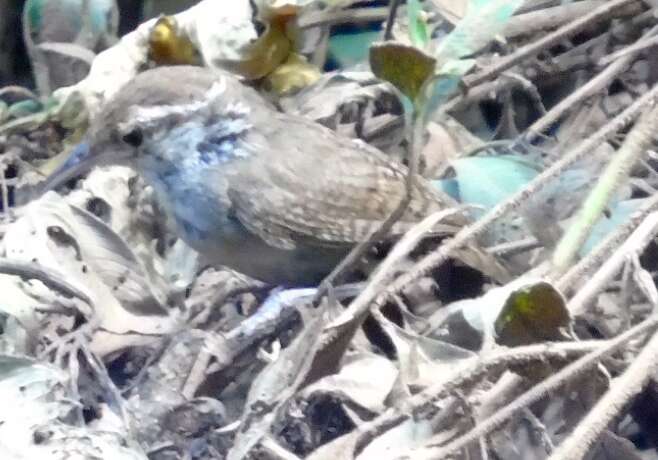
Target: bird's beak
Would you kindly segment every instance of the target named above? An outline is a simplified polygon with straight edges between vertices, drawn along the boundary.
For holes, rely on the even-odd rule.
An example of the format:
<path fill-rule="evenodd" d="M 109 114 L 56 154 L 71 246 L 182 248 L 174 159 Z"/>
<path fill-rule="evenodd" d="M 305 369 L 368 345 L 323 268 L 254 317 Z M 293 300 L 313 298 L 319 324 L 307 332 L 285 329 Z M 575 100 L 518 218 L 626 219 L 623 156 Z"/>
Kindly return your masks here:
<path fill-rule="evenodd" d="M 45 181 L 42 185 L 42 190 L 44 193 L 57 188 L 72 179 L 92 169 L 98 161 L 96 157 L 93 153 L 89 142 L 80 142 L 71 152 L 68 157 Z"/>

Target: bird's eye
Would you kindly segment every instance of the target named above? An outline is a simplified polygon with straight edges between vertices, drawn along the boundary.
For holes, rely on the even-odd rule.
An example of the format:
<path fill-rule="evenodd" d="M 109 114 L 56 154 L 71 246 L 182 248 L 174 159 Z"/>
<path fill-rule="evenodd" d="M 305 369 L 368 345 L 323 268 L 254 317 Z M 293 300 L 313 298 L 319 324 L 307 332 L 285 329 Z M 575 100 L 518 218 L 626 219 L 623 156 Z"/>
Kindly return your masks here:
<path fill-rule="evenodd" d="M 143 138 L 142 131 L 138 128 L 134 128 L 122 137 L 122 141 L 134 147 L 138 147 L 142 144 Z"/>

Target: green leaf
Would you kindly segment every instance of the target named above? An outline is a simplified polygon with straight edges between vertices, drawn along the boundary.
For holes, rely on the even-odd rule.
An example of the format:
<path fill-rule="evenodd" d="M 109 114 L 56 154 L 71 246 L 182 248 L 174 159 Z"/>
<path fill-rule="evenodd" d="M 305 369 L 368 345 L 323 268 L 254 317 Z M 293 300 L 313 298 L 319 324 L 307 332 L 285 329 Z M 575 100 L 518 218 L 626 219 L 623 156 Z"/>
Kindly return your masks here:
<path fill-rule="evenodd" d="M 446 63 L 452 60 L 463 58 L 472 55 L 484 46 L 503 30 L 505 26 L 517 8 L 523 4 L 525 0 L 478 0 L 477 3 L 472 4 L 466 16 L 459 22 L 455 28 L 439 45 L 436 55 L 438 60 L 442 63 Z"/>
<path fill-rule="evenodd" d="M 43 110 L 43 106 L 40 102 L 36 100 L 28 99 L 13 104 L 9 107 L 8 114 L 11 118 L 18 118 L 34 114 L 39 112 Z"/>
<path fill-rule="evenodd" d="M 320 69 L 307 61 L 305 57 L 296 53 L 291 53 L 286 61 L 283 63 L 265 78 L 266 84 L 278 95 L 287 95 L 292 94 L 313 83 L 321 77 Z"/>
<path fill-rule="evenodd" d="M 540 281 L 519 288 L 512 292 L 507 299 L 494 324 L 498 344 L 512 347 L 531 344 L 544 341 L 555 341 L 565 339 L 570 322 L 570 318 L 564 298 L 560 292 L 546 281 Z"/>
<path fill-rule="evenodd" d="M 419 0 L 407 0 L 407 11 L 409 26 L 409 35 L 412 43 L 417 47 L 424 48 L 429 41 L 429 33 L 427 29 L 427 25 L 422 15 L 422 7 Z"/>
<path fill-rule="evenodd" d="M 473 68 L 475 64 L 475 59 L 457 59 L 455 60 L 451 60 L 443 64 L 437 71 L 437 76 L 442 77 L 458 77 L 460 78 Z"/>
<path fill-rule="evenodd" d="M 25 17 L 32 31 L 37 30 L 41 27 L 42 16 L 41 13 L 43 8 L 44 0 L 27 0 L 25 7 Z"/>
<path fill-rule="evenodd" d="M 463 60 L 454 60 L 450 61 L 441 67 L 431 81 L 427 82 L 425 110 L 430 113 L 439 108 L 441 104 L 449 100 L 457 91 L 463 75 L 467 73 L 475 64 L 475 60 L 471 59 L 465 59 Z"/>
<path fill-rule="evenodd" d="M 414 47 L 394 42 L 381 42 L 373 45 L 370 49 L 370 63 L 371 69 L 376 76 L 391 83 L 414 102 L 414 105 L 418 106 L 417 99 L 424 84 L 432 75 L 435 68 L 436 60 L 422 51 Z"/>
<path fill-rule="evenodd" d="M 459 21 L 454 29 L 439 45 L 435 54 L 437 59 L 437 65 L 435 81 L 427 85 L 425 97 L 424 109 L 428 114 L 435 110 L 455 93 L 463 76 L 473 67 L 475 61 L 471 59 L 463 59 L 478 51 L 503 30 L 505 26 L 517 8 L 523 4 L 524 0 L 473 0 L 469 5 L 468 13 Z"/>
<path fill-rule="evenodd" d="M 540 167 L 517 155 L 499 155 L 497 156 L 476 156 L 459 158 L 449 163 L 455 173 L 455 177 L 444 181 L 435 181 L 435 183 L 463 204 L 478 205 L 488 210 L 503 201 L 522 188 L 539 173 Z"/>
<path fill-rule="evenodd" d="M 329 40 L 329 54 L 337 63 L 342 68 L 346 68 L 368 60 L 368 51 L 372 43 L 378 39 L 381 34 L 381 31 L 374 31 L 368 30 L 363 32 L 339 34 L 331 36 Z"/>

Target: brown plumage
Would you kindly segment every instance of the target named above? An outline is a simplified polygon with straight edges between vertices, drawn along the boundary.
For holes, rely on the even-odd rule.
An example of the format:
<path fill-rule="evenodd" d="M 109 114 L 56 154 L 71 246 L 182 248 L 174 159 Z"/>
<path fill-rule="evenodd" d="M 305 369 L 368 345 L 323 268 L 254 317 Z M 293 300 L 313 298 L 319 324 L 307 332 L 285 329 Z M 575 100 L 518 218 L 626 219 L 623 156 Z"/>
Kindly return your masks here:
<path fill-rule="evenodd" d="M 111 100 L 92 124 L 89 134 L 89 149 L 67 165 L 52 181 L 71 176 L 71 164 L 78 170 L 102 163 L 133 165 L 154 188 L 161 203 L 176 223 L 179 235 L 213 263 L 225 265 L 264 281 L 296 285 L 316 282 L 328 273 L 353 245 L 366 239 L 393 211 L 405 195 L 406 167 L 392 160 L 380 151 L 361 142 L 345 138 L 322 126 L 306 119 L 277 112 L 254 91 L 227 74 L 202 68 L 182 67 L 160 68 L 141 73 Z M 398 235 L 429 214 L 455 205 L 454 201 L 418 175 L 409 206 L 394 227 L 392 236 Z M 438 228 L 438 232 L 453 233 L 465 223 L 464 217 L 457 214 Z"/>

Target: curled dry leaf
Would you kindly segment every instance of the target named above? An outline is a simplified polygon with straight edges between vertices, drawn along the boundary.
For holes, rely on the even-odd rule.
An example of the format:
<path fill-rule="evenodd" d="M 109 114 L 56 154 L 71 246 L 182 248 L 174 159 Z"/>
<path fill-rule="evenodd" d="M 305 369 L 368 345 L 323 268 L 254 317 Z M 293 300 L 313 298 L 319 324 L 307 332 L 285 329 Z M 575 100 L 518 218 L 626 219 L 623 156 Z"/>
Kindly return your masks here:
<path fill-rule="evenodd" d="M 220 3 L 213 0 L 202 0 L 192 7 L 174 16 L 181 36 L 189 37 L 207 65 L 221 67 L 224 61 L 239 61 L 244 58 L 244 48 L 257 37 L 252 18 L 253 11 L 250 3 L 242 0 L 224 0 Z M 153 19 L 142 24 L 134 31 L 123 36 L 120 42 L 99 54 L 94 61 L 87 77 L 75 86 L 59 89 L 55 94 L 60 98 L 72 91 L 79 91 L 84 98 L 90 113 L 94 116 L 100 109 L 104 101 L 116 93 L 118 89 L 135 76 L 148 60 L 148 39 L 157 19 Z"/>
<path fill-rule="evenodd" d="M 106 284 L 112 288 L 123 307 L 134 314 L 140 315 L 167 314 L 166 310 L 157 299 L 148 279 L 139 262 L 124 240 L 99 219 L 90 213 L 77 207 L 71 206 L 72 215 L 76 220 L 75 224 L 80 246 L 86 248 L 86 258 L 94 267 Z"/>
<path fill-rule="evenodd" d="M 168 332 L 174 325 L 174 319 L 167 314 L 139 262 L 123 240 L 98 218 L 83 210 L 70 205 L 55 193 L 51 192 L 26 206 L 24 215 L 8 228 L 4 240 L 6 257 L 26 261 L 35 261 L 40 264 L 57 271 L 72 285 L 88 295 L 92 300 L 93 316 L 98 319 L 102 328 L 113 332 L 137 331 L 150 334 Z M 123 339 L 115 334 L 112 340 L 94 341 L 92 347 L 101 355 L 124 345 Z"/>
<path fill-rule="evenodd" d="M 365 449 L 356 457 L 356 460 L 366 460 L 376 458 L 394 458 L 407 452 L 411 449 L 416 448 L 421 446 L 433 436 L 433 428 L 430 421 L 409 419 L 387 431 L 367 445 Z"/>
<path fill-rule="evenodd" d="M 388 320 L 380 320 L 379 323 L 394 345 L 400 368 L 400 378 L 405 385 L 418 389 L 431 385 L 436 380 L 436 376 L 450 374 L 462 360 L 473 357 L 474 353 L 460 347 L 428 337 L 401 328 Z"/>
<path fill-rule="evenodd" d="M 264 84 L 271 89 L 278 95 L 287 95 L 298 91 L 310 85 L 319 79 L 321 75 L 320 69 L 307 61 L 304 57 L 295 53 L 290 53 L 286 61 L 280 65 L 266 77 Z"/>
<path fill-rule="evenodd" d="M 220 62 L 220 66 L 239 74 L 250 80 L 259 79 L 269 74 L 286 61 L 292 50 L 292 42 L 287 30 L 289 21 L 294 18 L 295 10 L 282 9 L 282 11 L 271 15 L 266 21 L 266 31 L 254 41 L 243 48 L 240 60 L 224 60 Z"/>
<path fill-rule="evenodd" d="M 2 442 L 0 453 L 8 459 L 59 458 L 109 458 L 121 460 L 146 460 L 147 457 L 141 449 L 127 437 L 127 427 L 117 423 L 112 426 L 105 424 L 96 428 L 87 425 L 79 426 L 67 423 L 75 407 L 71 399 L 71 391 L 67 390 L 70 377 L 57 367 L 41 363 L 26 357 L 0 355 L 0 393 L 4 409 L 0 415 L 0 438 Z"/>
<path fill-rule="evenodd" d="M 342 401 L 349 401 L 351 406 L 360 406 L 374 413 L 380 413 L 385 407 L 385 401 L 390 392 L 397 377 L 398 371 L 391 361 L 382 356 L 366 353 L 361 353 L 356 356 L 352 355 L 349 362 L 343 366 L 337 374 L 326 376 L 303 389 L 299 396 L 305 399 L 310 399 L 315 393 L 331 395 Z M 373 375 L 377 376 L 376 380 L 371 379 Z"/>
<path fill-rule="evenodd" d="M 174 16 L 161 16 L 155 23 L 148 38 L 148 42 L 149 48 L 148 53 L 149 59 L 157 65 L 197 65 L 201 64 L 201 58 L 193 42 L 184 33 L 179 27 Z"/>

